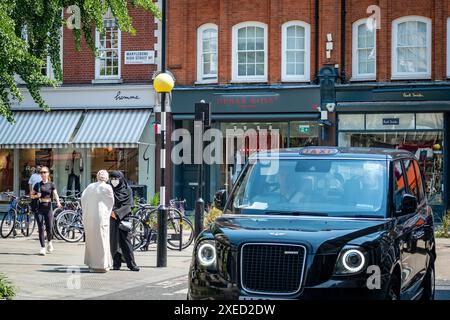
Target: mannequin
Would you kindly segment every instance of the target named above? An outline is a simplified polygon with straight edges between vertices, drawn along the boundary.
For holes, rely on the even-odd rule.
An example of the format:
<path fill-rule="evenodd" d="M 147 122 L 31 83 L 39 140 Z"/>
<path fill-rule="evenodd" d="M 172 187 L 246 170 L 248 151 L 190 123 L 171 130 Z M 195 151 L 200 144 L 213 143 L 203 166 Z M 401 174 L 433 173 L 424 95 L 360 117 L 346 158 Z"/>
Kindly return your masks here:
<path fill-rule="evenodd" d="M 75 195 L 79 193 L 81 188 L 80 187 L 80 174 L 83 170 L 83 163 L 82 158 L 80 153 L 73 151 L 71 157 L 66 164 L 66 171 L 70 171 L 70 174 L 68 175 L 67 196 Z"/>

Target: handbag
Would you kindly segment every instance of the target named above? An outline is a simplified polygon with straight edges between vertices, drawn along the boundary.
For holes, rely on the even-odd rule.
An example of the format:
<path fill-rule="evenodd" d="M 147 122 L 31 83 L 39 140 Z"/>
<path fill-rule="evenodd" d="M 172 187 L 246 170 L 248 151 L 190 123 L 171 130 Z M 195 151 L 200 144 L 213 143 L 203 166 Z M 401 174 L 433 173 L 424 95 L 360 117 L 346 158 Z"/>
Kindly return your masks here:
<path fill-rule="evenodd" d="M 119 225 L 119 229 L 126 232 L 130 232 L 132 229 L 132 222 L 130 221 L 121 220 Z"/>

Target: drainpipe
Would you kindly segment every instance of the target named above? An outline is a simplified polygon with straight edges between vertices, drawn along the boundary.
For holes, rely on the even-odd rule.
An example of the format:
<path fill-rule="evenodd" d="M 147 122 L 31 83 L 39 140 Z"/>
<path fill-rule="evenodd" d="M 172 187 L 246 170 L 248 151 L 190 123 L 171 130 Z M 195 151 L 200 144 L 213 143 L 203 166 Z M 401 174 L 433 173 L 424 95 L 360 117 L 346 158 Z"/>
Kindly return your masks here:
<path fill-rule="evenodd" d="M 342 83 L 346 83 L 346 76 L 345 63 L 346 43 L 346 0 L 341 0 L 341 75 L 340 73 L 341 81 Z"/>
<path fill-rule="evenodd" d="M 319 72 L 319 0 L 315 0 L 315 14 L 314 18 L 315 30 L 315 58 L 314 56 L 315 62 L 315 77 L 314 81 L 317 85 L 319 82 L 319 76 L 318 78 Z"/>

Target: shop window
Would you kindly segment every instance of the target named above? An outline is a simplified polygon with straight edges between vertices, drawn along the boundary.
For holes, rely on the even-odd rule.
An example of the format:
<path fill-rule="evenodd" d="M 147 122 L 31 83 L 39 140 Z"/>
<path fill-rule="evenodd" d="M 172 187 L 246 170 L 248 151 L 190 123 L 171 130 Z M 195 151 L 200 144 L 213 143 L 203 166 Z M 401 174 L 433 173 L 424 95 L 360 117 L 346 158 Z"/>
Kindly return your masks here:
<path fill-rule="evenodd" d="M 233 53 L 232 57 L 233 71 L 233 82 L 263 82 L 267 81 L 267 25 L 259 22 L 245 22 L 233 26 Z"/>
<path fill-rule="evenodd" d="M 0 192 L 13 191 L 14 176 L 13 165 L 14 155 L 13 150 L 0 150 Z M 4 198 L 0 196 L 0 199 Z"/>
<path fill-rule="evenodd" d="M 411 129 L 415 129 L 415 114 L 410 114 L 403 113 L 401 114 L 366 114 L 366 130 L 388 130 Z"/>
<path fill-rule="evenodd" d="M 104 34 L 100 30 L 96 30 L 96 47 L 98 51 L 98 56 L 95 62 L 96 79 L 120 79 L 121 55 L 120 43 L 121 41 L 121 33 L 114 18 L 104 19 Z"/>
<path fill-rule="evenodd" d="M 217 82 L 217 78 L 218 68 L 217 64 L 218 54 L 218 30 L 216 24 L 206 24 L 198 28 L 197 39 L 197 68 L 198 72 L 197 81 L 202 83 L 213 82 Z"/>
<path fill-rule="evenodd" d="M 392 79 L 409 79 L 414 78 L 423 79 L 427 79 L 431 78 L 431 19 L 417 16 L 408 16 L 394 20 L 392 30 Z"/>
<path fill-rule="evenodd" d="M 338 126 L 340 130 L 364 130 L 365 128 L 365 115 L 363 114 L 340 114 L 338 120 L 339 121 Z"/>
<path fill-rule="evenodd" d="M 369 28 L 367 24 L 367 19 L 363 19 L 353 23 L 352 44 L 353 51 L 352 55 L 353 59 L 352 68 L 353 73 L 352 80 L 375 80 L 376 76 L 376 28 Z"/>
<path fill-rule="evenodd" d="M 310 77 L 310 25 L 301 21 L 291 21 L 283 24 L 282 29 L 282 81 L 309 81 Z"/>
<path fill-rule="evenodd" d="M 405 182 L 403 173 L 403 169 L 400 161 L 396 161 L 394 164 L 394 203 L 396 212 L 402 211 L 401 210 L 402 196 L 406 193 Z"/>
<path fill-rule="evenodd" d="M 117 170 L 122 172 L 131 185 L 138 185 L 138 172 L 139 155 L 138 148 L 123 149 L 121 148 L 100 148 L 96 149 L 93 149 L 91 163 L 91 182 L 96 182 L 96 175 L 98 171 L 104 169 L 110 172 Z"/>
<path fill-rule="evenodd" d="M 416 116 L 416 129 L 443 129 L 444 127 L 444 118 L 442 113 L 417 113 Z"/>
<path fill-rule="evenodd" d="M 289 146 L 290 148 L 299 147 L 314 146 L 318 145 L 319 128 L 317 122 L 299 121 L 290 122 L 290 127 Z"/>

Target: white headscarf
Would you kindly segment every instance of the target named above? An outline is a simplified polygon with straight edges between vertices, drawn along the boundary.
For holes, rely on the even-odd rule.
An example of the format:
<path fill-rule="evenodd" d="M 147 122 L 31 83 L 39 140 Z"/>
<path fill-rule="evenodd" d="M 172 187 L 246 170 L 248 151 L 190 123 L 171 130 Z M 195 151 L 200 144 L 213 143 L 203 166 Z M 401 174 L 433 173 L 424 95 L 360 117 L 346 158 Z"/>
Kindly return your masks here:
<path fill-rule="evenodd" d="M 107 171 L 105 170 L 101 170 L 99 171 L 98 171 L 97 175 L 97 179 L 98 181 L 102 181 L 105 182 L 109 180 L 109 175 Z"/>

